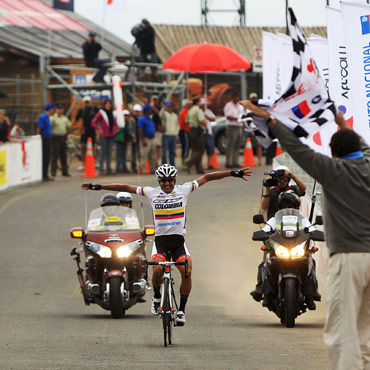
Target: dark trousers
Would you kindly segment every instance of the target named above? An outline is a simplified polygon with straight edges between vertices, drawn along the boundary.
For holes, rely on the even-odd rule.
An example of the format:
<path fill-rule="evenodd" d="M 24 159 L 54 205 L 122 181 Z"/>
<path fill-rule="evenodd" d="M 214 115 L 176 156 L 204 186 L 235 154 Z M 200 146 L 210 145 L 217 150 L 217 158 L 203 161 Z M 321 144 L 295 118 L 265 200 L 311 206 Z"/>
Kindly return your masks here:
<path fill-rule="evenodd" d="M 120 142 L 116 141 L 116 172 L 121 172 L 119 171 L 127 172 L 128 170 L 126 164 L 127 147 L 127 143 L 122 141 Z"/>
<path fill-rule="evenodd" d="M 139 151 L 139 144 L 137 143 L 132 143 L 131 162 L 131 170 L 134 172 L 138 171 L 137 170 L 137 158 Z"/>
<path fill-rule="evenodd" d="M 175 166 L 176 146 L 176 136 L 172 135 L 163 135 L 162 140 L 162 164 L 168 163 L 173 166 Z M 169 152 L 169 162 L 168 159 L 167 152 Z"/>
<path fill-rule="evenodd" d="M 203 131 L 201 127 L 197 127 L 199 128 L 190 128 L 190 143 L 192 150 L 191 156 L 189 160 L 189 161 L 186 162 L 186 166 L 190 167 L 195 164 L 197 172 L 203 172 L 202 162 L 202 158 L 205 150 L 205 139 L 203 133 Z"/>
<path fill-rule="evenodd" d="M 99 59 L 95 59 L 94 62 L 94 67 L 99 69 L 98 71 L 93 78 L 93 81 L 98 82 L 105 82 L 104 79 L 104 77 L 108 69 L 109 68 L 105 65 L 108 61 L 109 60 Z"/>
<path fill-rule="evenodd" d="M 274 159 L 276 152 L 277 144 L 276 142 L 272 142 L 270 146 L 267 148 L 266 153 L 266 165 L 271 165 L 272 163 L 273 157 Z"/>
<path fill-rule="evenodd" d="M 42 140 L 42 171 L 43 179 L 49 178 L 48 177 L 48 170 L 50 158 L 51 141 L 51 137 L 44 137 L 43 135 Z"/>
<path fill-rule="evenodd" d="M 51 173 L 53 177 L 56 176 L 57 168 L 57 163 L 58 159 L 60 159 L 62 170 L 62 174 L 64 175 L 68 174 L 67 157 L 67 153 L 66 136 L 64 135 L 56 135 L 51 137 Z"/>
<path fill-rule="evenodd" d="M 180 130 L 179 133 L 179 137 L 181 144 L 181 153 L 182 159 L 184 159 L 188 157 L 189 153 L 189 133 L 183 130 Z"/>

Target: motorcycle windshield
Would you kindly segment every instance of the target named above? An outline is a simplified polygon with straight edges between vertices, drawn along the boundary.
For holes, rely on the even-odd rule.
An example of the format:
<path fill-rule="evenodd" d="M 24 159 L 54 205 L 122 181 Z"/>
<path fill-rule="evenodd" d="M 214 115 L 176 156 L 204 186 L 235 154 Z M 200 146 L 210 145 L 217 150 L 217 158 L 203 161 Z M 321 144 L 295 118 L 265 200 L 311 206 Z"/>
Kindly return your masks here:
<path fill-rule="evenodd" d="M 140 226 L 136 211 L 130 208 L 118 206 L 107 206 L 105 207 L 98 208 L 91 211 L 88 222 L 87 229 L 89 231 L 97 231 L 101 232 L 114 231 L 126 231 L 139 230 Z"/>
<path fill-rule="evenodd" d="M 281 234 L 288 237 L 292 237 L 296 236 L 299 231 L 304 229 L 302 222 L 303 222 L 304 217 L 299 210 L 293 209 L 284 209 L 279 211 L 275 214 L 276 224 L 276 231 Z"/>

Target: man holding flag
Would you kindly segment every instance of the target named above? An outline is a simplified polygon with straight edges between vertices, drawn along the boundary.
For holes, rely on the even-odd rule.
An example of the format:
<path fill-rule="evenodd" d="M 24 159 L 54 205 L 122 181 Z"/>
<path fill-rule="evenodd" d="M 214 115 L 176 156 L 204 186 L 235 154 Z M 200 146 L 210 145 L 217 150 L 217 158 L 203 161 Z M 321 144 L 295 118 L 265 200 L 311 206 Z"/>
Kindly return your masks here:
<path fill-rule="evenodd" d="M 326 92 L 321 89 L 323 82 L 319 77 L 305 38 L 296 20 L 293 12 L 290 8 L 290 28 L 295 56 L 292 79 L 287 91 L 268 109 L 264 110 L 247 100 L 240 103 L 256 115 L 266 119 L 272 134 L 277 137 L 282 145 L 300 167 L 321 184 L 323 189 L 323 213 L 327 244 L 330 254 L 326 288 L 327 312 L 324 333 L 324 340 L 327 347 L 332 368 L 345 370 L 370 369 L 370 229 L 368 221 L 370 217 L 370 148 L 364 140 L 350 128 L 340 111 L 335 117 L 335 120 L 340 129 L 331 137 L 330 146 L 333 158 L 317 153 L 299 140 L 297 136 L 309 136 L 314 134 L 323 124 L 334 120 L 335 109 Z"/>

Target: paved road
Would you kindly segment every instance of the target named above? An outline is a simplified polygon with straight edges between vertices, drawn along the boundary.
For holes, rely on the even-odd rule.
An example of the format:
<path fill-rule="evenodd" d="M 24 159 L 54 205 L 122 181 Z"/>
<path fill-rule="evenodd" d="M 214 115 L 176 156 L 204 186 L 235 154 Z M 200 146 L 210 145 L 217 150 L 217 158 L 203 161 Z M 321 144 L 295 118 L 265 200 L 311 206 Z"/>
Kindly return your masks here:
<path fill-rule="evenodd" d="M 103 192 L 84 192 L 78 189 L 81 181 L 76 171 L 71 179 L 58 177 L 56 182 L 0 194 L 0 292 L 0 369 L 247 369 L 328 369 L 328 363 L 322 337 L 324 318 L 324 303 L 319 304 L 317 311 L 308 313 L 299 318 L 295 329 L 288 329 L 281 326 L 277 317 L 252 300 L 249 294 L 255 283 L 256 269 L 262 254 L 257 243 L 251 241 L 251 234 L 257 228 L 251 222 L 253 214 L 258 213 L 263 168 L 257 168 L 249 182 L 231 178 L 207 184 L 192 194 L 188 205 L 187 244 L 193 256 L 194 270 L 194 283 L 187 309 L 187 325 L 182 328 L 175 328 L 175 345 L 165 349 L 162 344 L 162 332 L 160 320 L 150 315 L 150 293 L 146 302 L 133 306 L 122 320 L 112 320 L 108 312 L 94 306 L 85 306 L 79 292 L 74 263 L 69 255 L 70 248 L 77 243 L 68 237 L 71 226 L 84 226 L 86 200 L 89 211 L 97 205 Z M 139 179 L 134 175 L 105 177 L 104 182 L 126 182 L 137 185 Z M 144 200 L 145 223 L 152 223 L 149 204 Z M 148 185 L 156 185 L 153 176 L 142 176 L 142 182 Z M 179 183 L 195 178 L 190 175 L 180 174 Z M 135 207 L 140 216 L 140 199 L 135 197 Z"/>

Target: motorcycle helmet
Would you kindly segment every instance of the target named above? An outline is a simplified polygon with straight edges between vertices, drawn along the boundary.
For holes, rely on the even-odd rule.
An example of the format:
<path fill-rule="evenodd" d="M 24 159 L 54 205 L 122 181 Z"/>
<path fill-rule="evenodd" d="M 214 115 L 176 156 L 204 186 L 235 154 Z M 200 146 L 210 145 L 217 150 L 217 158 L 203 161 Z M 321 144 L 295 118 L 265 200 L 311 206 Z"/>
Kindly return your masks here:
<path fill-rule="evenodd" d="M 176 178 L 176 177 L 178 173 L 177 169 L 173 166 L 169 164 L 163 164 L 155 171 L 155 175 L 156 175 L 158 180 L 162 178 Z"/>
<path fill-rule="evenodd" d="M 129 208 L 132 208 L 132 203 L 133 199 L 130 193 L 126 192 L 119 192 L 116 196 L 119 201 L 120 204 L 129 204 Z"/>
<path fill-rule="evenodd" d="M 120 204 L 120 203 L 116 195 L 112 193 L 107 193 L 101 198 L 100 205 L 101 207 L 110 206 L 119 206 Z"/>
<path fill-rule="evenodd" d="M 300 201 L 298 195 L 294 192 L 292 190 L 288 190 L 288 191 L 280 193 L 278 199 L 279 205 L 279 209 L 290 208 L 299 209 L 300 205 Z"/>

